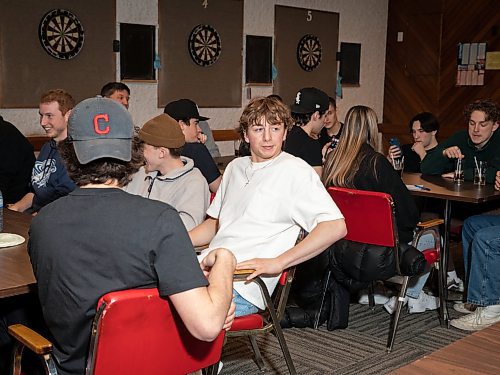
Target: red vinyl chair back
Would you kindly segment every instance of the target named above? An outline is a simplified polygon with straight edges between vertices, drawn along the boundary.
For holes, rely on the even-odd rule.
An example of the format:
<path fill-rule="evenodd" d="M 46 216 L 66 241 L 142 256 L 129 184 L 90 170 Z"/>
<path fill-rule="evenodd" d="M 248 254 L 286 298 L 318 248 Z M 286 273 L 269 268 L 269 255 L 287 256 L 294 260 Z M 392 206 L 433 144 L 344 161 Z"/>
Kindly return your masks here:
<path fill-rule="evenodd" d="M 160 297 L 156 288 L 152 289 L 137 289 L 112 292 L 105 295 L 98 301 L 98 311 L 94 323 L 87 368 L 87 374 L 103 375 L 112 374 L 186 374 L 211 365 L 218 362 L 221 354 L 224 337 L 224 331 L 219 335 L 217 339 L 210 343 L 198 340 L 191 335 L 168 300 Z"/>
<path fill-rule="evenodd" d="M 394 206 L 392 198 L 389 194 L 378 192 L 367 191 L 335 187 L 329 187 L 328 191 L 334 201 L 344 215 L 348 233 L 345 237 L 345 239 L 358 242 L 382 246 L 391 247 L 396 246 L 397 234 L 396 224 L 394 220 Z"/>

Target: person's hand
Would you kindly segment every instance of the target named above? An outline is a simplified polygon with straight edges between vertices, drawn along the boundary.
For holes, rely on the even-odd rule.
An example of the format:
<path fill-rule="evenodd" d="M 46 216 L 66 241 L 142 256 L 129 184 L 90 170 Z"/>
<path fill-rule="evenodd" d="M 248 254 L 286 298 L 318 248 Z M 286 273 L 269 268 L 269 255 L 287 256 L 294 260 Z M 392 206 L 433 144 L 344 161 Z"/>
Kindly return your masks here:
<path fill-rule="evenodd" d="M 415 142 L 412 147 L 412 150 L 419 155 L 420 159 L 422 160 L 426 155 L 426 151 L 424 147 L 422 142 Z"/>
<path fill-rule="evenodd" d="M 230 259 L 233 265 L 236 264 L 236 259 L 230 250 L 223 248 L 218 248 L 209 252 L 203 259 L 200 263 L 200 266 L 205 276 L 208 277 L 211 269 L 219 257 L 220 258 L 226 258 Z"/>
<path fill-rule="evenodd" d="M 464 156 L 458 146 L 452 146 L 443 150 L 443 156 L 445 156 L 449 158 L 459 159 L 463 159 L 465 157 Z"/>
<path fill-rule="evenodd" d="M 235 318 L 235 314 L 236 306 L 233 300 L 231 303 L 222 329 L 228 331 L 231 327 L 233 323 Z"/>
<path fill-rule="evenodd" d="M 496 190 L 500 190 L 500 170 L 496 172 L 495 184 L 495 188 Z"/>
<path fill-rule="evenodd" d="M 446 178 L 453 179 L 454 177 L 454 172 L 450 172 L 440 175 L 444 178 Z"/>
<path fill-rule="evenodd" d="M 13 211 L 20 211 L 18 206 L 15 204 L 8 204 L 7 203 L 6 208 Z"/>
<path fill-rule="evenodd" d="M 332 150 L 330 147 L 332 142 L 328 142 L 323 146 L 322 151 L 322 160 L 324 164 L 327 156 Z"/>
<path fill-rule="evenodd" d="M 201 133 L 198 133 L 198 142 L 204 144 L 205 144 L 207 140 L 207 134 L 206 136 L 203 132 L 199 132 Z"/>
<path fill-rule="evenodd" d="M 392 145 L 389 148 L 388 158 L 390 159 L 395 158 L 401 157 L 401 150 L 398 146 Z"/>
<path fill-rule="evenodd" d="M 254 258 L 249 260 L 241 262 L 236 265 L 236 270 L 249 269 L 255 270 L 252 274 L 247 277 L 247 280 L 250 280 L 262 274 L 269 275 L 276 275 L 280 274 L 283 270 L 283 268 L 277 258 Z"/>

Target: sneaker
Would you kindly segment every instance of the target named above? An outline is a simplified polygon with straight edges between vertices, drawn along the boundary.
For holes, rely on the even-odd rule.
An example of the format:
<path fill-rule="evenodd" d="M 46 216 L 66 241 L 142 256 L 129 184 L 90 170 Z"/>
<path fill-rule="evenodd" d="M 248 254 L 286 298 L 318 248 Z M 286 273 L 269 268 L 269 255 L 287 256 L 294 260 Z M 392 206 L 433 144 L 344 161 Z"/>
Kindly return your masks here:
<path fill-rule="evenodd" d="M 388 302 L 389 298 L 386 294 L 387 292 L 385 288 L 384 288 L 382 284 L 377 284 L 374 291 L 374 301 L 376 305 L 382 305 Z M 369 295 L 368 290 L 365 289 L 360 292 L 358 302 L 360 304 L 366 305 L 369 304 Z"/>
<path fill-rule="evenodd" d="M 477 307 L 477 305 L 468 303 L 458 302 L 460 303 L 455 303 L 453 307 L 455 311 L 462 313 L 469 314 L 475 311 Z"/>
<path fill-rule="evenodd" d="M 447 278 L 447 289 L 449 290 L 453 290 L 462 293 L 464 292 L 464 285 L 463 281 L 459 278 L 451 278 L 449 275 Z"/>
<path fill-rule="evenodd" d="M 398 298 L 398 296 L 394 296 L 390 298 L 389 301 L 384 304 L 384 308 L 388 313 L 392 315 L 395 312 Z M 403 302 L 403 306 L 405 306 L 408 302 L 409 298 L 407 297 L 406 296 Z"/>
<path fill-rule="evenodd" d="M 408 310 L 410 314 L 415 313 L 425 312 L 427 310 L 434 310 L 439 308 L 440 302 L 438 297 L 433 296 L 429 295 L 422 291 L 421 290 L 419 297 L 415 299 L 416 298 L 409 298 L 408 303 Z"/>
<path fill-rule="evenodd" d="M 476 331 L 481 330 L 490 326 L 500 321 L 500 313 L 496 312 L 492 312 L 488 310 L 488 307 L 482 307 L 478 306 L 476 310 L 472 313 L 461 317 L 456 319 L 451 320 L 450 324 L 454 327 L 462 330 L 471 331 Z"/>

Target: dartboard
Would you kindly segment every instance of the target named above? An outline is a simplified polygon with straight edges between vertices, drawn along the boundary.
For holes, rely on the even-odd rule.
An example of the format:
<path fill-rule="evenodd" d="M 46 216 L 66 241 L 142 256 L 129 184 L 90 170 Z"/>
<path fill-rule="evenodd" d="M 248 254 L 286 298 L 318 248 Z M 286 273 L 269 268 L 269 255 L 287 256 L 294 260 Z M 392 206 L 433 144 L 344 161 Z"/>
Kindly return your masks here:
<path fill-rule="evenodd" d="M 220 55 L 221 51 L 221 40 L 217 31 L 209 25 L 204 25 L 200 24 L 193 29 L 189 36 L 188 47 L 191 58 L 197 65 L 204 66 L 208 66 L 216 62 Z"/>
<path fill-rule="evenodd" d="M 83 46 L 84 40 L 84 32 L 83 27 L 80 22 L 74 14 L 67 10 L 61 9 L 54 9 L 45 14 L 40 23 L 39 28 L 39 38 L 44 50 L 52 56 L 59 59 L 72 59 L 79 53 Z"/>
<path fill-rule="evenodd" d="M 322 54 L 322 50 L 319 38 L 315 36 L 310 34 L 305 34 L 301 39 L 298 44 L 297 49 L 297 58 L 298 62 L 302 69 L 307 71 L 311 71 L 317 68 L 321 61 Z"/>

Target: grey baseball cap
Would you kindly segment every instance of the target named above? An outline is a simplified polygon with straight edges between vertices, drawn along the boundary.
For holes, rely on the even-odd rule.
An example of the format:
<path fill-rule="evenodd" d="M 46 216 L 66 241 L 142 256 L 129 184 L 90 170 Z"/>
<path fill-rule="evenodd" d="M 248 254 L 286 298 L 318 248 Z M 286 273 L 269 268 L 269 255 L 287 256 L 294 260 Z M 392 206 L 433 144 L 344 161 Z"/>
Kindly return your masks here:
<path fill-rule="evenodd" d="M 131 148 L 133 133 L 133 123 L 130 114 L 124 106 L 108 98 L 96 97 L 84 100 L 76 105 L 70 116 L 68 124 L 68 134 L 73 143 L 76 155 L 81 164 L 86 164 L 92 161 L 102 158 L 112 158 L 124 161 L 131 161 Z"/>

